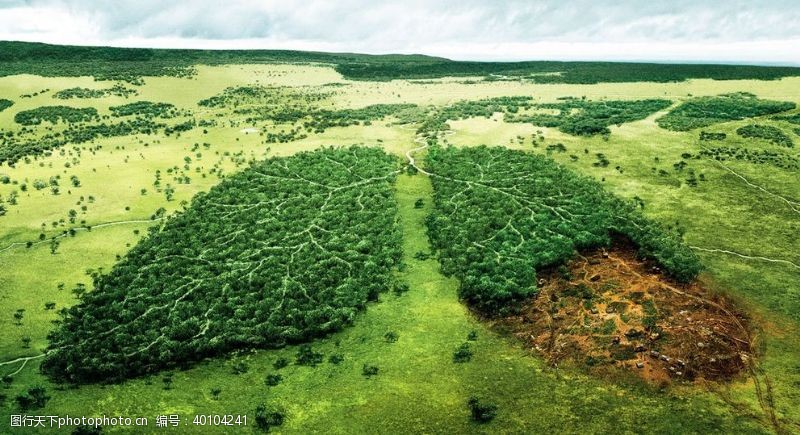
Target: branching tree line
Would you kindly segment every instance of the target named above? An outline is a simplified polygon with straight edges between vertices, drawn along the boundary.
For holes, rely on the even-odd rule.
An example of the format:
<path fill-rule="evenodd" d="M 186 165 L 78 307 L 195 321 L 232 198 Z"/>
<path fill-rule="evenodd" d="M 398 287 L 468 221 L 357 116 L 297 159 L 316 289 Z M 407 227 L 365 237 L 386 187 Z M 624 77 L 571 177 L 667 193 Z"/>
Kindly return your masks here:
<path fill-rule="evenodd" d="M 665 129 L 677 131 L 687 131 L 697 128 L 710 126 L 718 123 L 780 113 L 794 109 L 797 105 L 792 102 L 759 99 L 753 94 L 741 92 L 709 97 L 700 97 L 689 99 L 657 120 L 658 125 Z"/>
<path fill-rule="evenodd" d="M 392 183 L 399 166 L 397 159 L 377 149 L 355 147 L 344 149 L 323 149 L 286 158 L 271 158 L 230 177 L 207 193 L 196 196 L 187 210 L 168 220 L 161 230 L 154 229 L 107 274 L 94 276 L 94 290 L 84 294 L 78 304 L 63 312 L 61 321 L 50 337 L 50 352 L 42 365 L 42 370 L 57 380 L 72 382 L 115 381 L 239 349 L 276 347 L 305 341 L 337 330 L 350 323 L 366 304 L 392 285 L 392 272 L 401 259 L 400 241 Z"/>
<path fill-rule="evenodd" d="M 433 174 L 435 211 L 427 218 L 428 234 L 441 262 L 443 273 L 459 278 L 461 297 L 483 311 L 493 313 L 507 310 L 514 302 L 537 294 L 537 270 L 564 263 L 575 251 L 609 245 L 615 233 L 626 236 L 638 245 L 640 254 L 656 261 L 671 275 L 682 282 L 695 278 L 701 267 L 698 258 L 677 236 L 645 218 L 635 205 L 607 193 L 598 182 L 565 169 L 546 157 L 500 148 L 479 147 L 462 149 L 434 146 L 426 159 L 426 170 Z"/>

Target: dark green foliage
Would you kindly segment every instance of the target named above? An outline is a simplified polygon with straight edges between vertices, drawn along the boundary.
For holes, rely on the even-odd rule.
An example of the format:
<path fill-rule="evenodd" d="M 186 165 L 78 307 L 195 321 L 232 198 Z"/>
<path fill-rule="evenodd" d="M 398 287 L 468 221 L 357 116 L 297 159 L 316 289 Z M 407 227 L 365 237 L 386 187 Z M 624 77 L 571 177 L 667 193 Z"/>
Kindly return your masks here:
<path fill-rule="evenodd" d="M 50 398 L 47 394 L 46 389 L 41 386 L 36 386 L 28 389 L 26 393 L 21 393 L 15 397 L 19 407 L 23 412 L 43 408 Z"/>
<path fill-rule="evenodd" d="M 44 121 L 55 123 L 61 121 L 69 123 L 74 123 L 94 120 L 98 118 L 97 110 L 91 107 L 85 108 L 78 108 L 66 106 L 43 106 L 38 108 L 22 111 L 17 113 L 14 118 L 15 122 L 24 125 L 37 125 Z"/>
<path fill-rule="evenodd" d="M 65 89 L 54 93 L 52 98 L 63 99 L 68 99 L 77 98 L 81 99 L 92 98 L 102 98 L 109 95 L 116 96 L 127 97 L 138 94 L 135 89 L 128 88 L 120 84 L 117 84 L 112 87 L 105 89 L 98 89 L 82 88 L 78 87 Z"/>
<path fill-rule="evenodd" d="M 279 357 L 273 364 L 273 369 L 278 370 L 288 366 L 289 362 L 286 358 L 282 357 Z"/>
<path fill-rule="evenodd" d="M 265 378 L 265 385 L 270 386 L 275 386 L 279 385 L 283 378 L 280 374 L 268 374 Z"/>
<path fill-rule="evenodd" d="M 488 312 L 502 311 L 513 301 L 536 294 L 536 270 L 564 263 L 577 250 L 608 246 L 612 234 L 624 234 L 637 244 L 643 256 L 655 259 L 675 278 L 686 281 L 695 277 L 701 267 L 698 258 L 679 238 L 643 217 L 635 204 L 623 201 L 604 191 L 601 185 L 592 179 L 572 173 L 546 157 L 500 148 L 489 148 L 484 146 L 464 149 L 432 147 L 426 160 L 428 171 L 433 172 L 434 210 L 427 220 L 428 232 L 434 247 L 438 250 L 443 272 L 460 280 L 459 295 L 475 307 Z"/>
<path fill-rule="evenodd" d="M 740 147 L 717 147 L 713 148 L 703 148 L 694 158 L 711 158 L 719 161 L 734 160 L 742 161 L 757 164 L 765 164 L 789 170 L 796 170 L 800 169 L 800 159 L 786 152 L 782 151 L 763 150 Z"/>
<path fill-rule="evenodd" d="M 421 60 L 410 60 L 406 62 L 366 63 L 343 63 L 336 66 L 337 71 L 349 79 L 362 80 L 382 80 L 436 78 L 450 76 L 488 76 L 492 74 L 503 75 L 515 79 L 523 78 L 539 83 L 563 83 L 582 84 L 634 82 L 678 82 L 693 78 L 707 78 L 721 80 L 733 80 L 748 79 L 773 80 L 789 76 L 800 76 L 800 67 L 769 67 L 730 65 L 682 65 L 635 63 L 535 61 L 519 62 L 471 62 L 427 59 Z"/>
<path fill-rule="evenodd" d="M 379 369 L 377 366 L 366 364 L 364 364 L 362 368 L 362 375 L 368 378 L 372 378 L 370 377 L 375 376 L 379 373 Z"/>
<path fill-rule="evenodd" d="M 312 118 L 308 121 L 304 123 L 305 127 L 318 133 L 323 132 L 328 128 L 333 127 L 343 127 L 368 123 L 374 120 L 379 120 L 403 110 L 416 107 L 414 104 L 376 104 L 357 109 L 325 110 L 315 110 L 308 114 Z"/>
<path fill-rule="evenodd" d="M 475 397 L 470 397 L 467 403 L 470 410 L 472 420 L 478 423 L 487 423 L 494 419 L 497 413 L 497 405 L 483 401 Z"/>
<path fill-rule="evenodd" d="M 377 104 L 355 109 L 332 110 L 319 107 L 319 102 L 328 98 L 331 94 L 326 92 L 314 93 L 284 88 L 257 86 L 228 87 L 221 94 L 199 101 L 198 105 L 210 108 L 231 108 L 237 114 L 248 115 L 245 122 L 251 123 L 268 120 L 277 123 L 297 123 L 302 121 L 302 128 L 312 132 L 320 133 L 331 127 L 344 127 L 354 125 L 368 125 L 373 122 L 417 107 L 413 104 Z M 298 127 L 287 132 L 276 133 L 272 131 L 267 138 L 267 143 L 285 142 L 304 137 L 300 132 L 300 123 Z"/>
<path fill-rule="evenodd" d="M 108 274 L 95 276 L 94 290 L 83 295 L 81 303 L 69 309 L 59 328 L 50 335 L 50 353 L 41 368 L 55 379 L 75 382 L 114 381 L 238 349 L 273 347 L 307 341 L 349 325 L 365 304 L 390 287 L 392 269 L 399 263 L 401 255 L 392 185 L 399 163 L 378 149 L 353 147 L 346 149 L 327 148 L 290 157 L 269 159 L 231 177 L 208 192 L 195 197 L 187 210 L 169 219 L 162 229 L 141 240 Z"/>
<path fill-rule="evenodd" d="M 310 344 L 304 344 L 299 347 L 296 355 L 295 364 L 302 366 L 311 366 L 313 367 L 319 364 L 323 361 L 324 357 L 322 353 L 314 351 Z"/>
<path fill-rule="evenodd" d="M 490 118 L 494 113 L 515 113 L 522 109 L 526 109 L 532 107 L 532 97 L 524 96 L 512 96 L 508 97 L 499 97 L 468 101 L 460 101 L 432 112 L 427 117 L 423 118 L 417 133 L 429 133 L 448 130 L 447 121 L 464 119 L 476 117 Z"/>
<path fill-rule="evenodd" d="M 131 119 L 115 123 L 106 124 L 105 122 L 97 124 L 87 125 L 82 124 L 72 125 L 62 132 L 48 133 L 42 136 L 28 139 L 8 139 L 0 136 L 0 163 L 6 162 L 13 163 L 29 155 L 38 155 L 70 143 L 77 144 L 93 141 L 98 138 L 122 136 L 134 134 L 152 134 L 167 126 L 145 119 Z"/>
<path fill-rule="evenodd" d="M 398 283 L 393 284 L 393 292 L 398 296 L 403 294 L 409 291 L 410 290 L 410 286 L 406 283 L 402 282 Z"/>
<path fill-rule="evenodd" d="M 93 426 L 79 425 L 72 431 L 72 435 L 102 435 L 103 431 L 101 426 Z"/>
<path fill-rule="evenodd" d="M 155 103 L 148 101 L 140 101 L 118 106 L 112 106 L 109 108 L 114 116 L 120 116 L 141 115 L 147 118 L 159 117 L 168 118 L 176 116 L 177 112 L 175 106 L 169 103 Z"/>
<path fill-rule="evenodd" d="M 388 331 L 384 336 L 384 340 L 388 343 L 395 343 L 399 339 L 399 335 L 396 332 L 392 331 Z"/>
<path fill-rule="evenodd" d="M 800 113 L 796 113 L 789 115 L 777 116 L 773 117 L 773 119 L 788 122 L 792 124 L 796 124 L 800 125 Z"/>
<path fill-rule="evenodd" d="M 164 129 L 164 134 L 168 136 L 174 133 L 179 133 L 183 132 L 188 131 L 196 127 L 196 123 L 194 120 L 190 120 L 170 126 L 169 126 Z"/>
<path fill-rule="evenodd" d="M 273 427 L 280 426 L 283 424 L 285 417 L 284 412 L 277 408 L 272 407 L 268 408 L 263 404 L 256 407 L 254 421 L 257 428 L 262 431 L 267 432 Z"/>
<path fill-rule="evenodd" d="M 382 80 L 436 78 L 450 76 L 482 76 L 501 75 L 516 79 L 523 78 L 540 83 L 576 83 L 587 84 L 607 82 L 675 82 L 693 78 L 707 78 L 721 80 L 757 79 L 770 80 L 800 75 L 800 69 L 795 67 L 727 65 L 680 65 L 641 63 L 533 61 L 523 62 L 488 62 L 454 61 L 442 58 L 419 55 L 366 55 L 362 54 L 306 52 L 286 50 L 205 50 L 62 46 L 22 42 L 0 42 L 0 76 L 28 73 L 46 76 L 92 76 L 100 80 L 123 80 L 140 85 L 142 76 L 187 76 L 193 73 L 192 65 L 204 64 L 211 65 L 232 64 L 316 62 L 335 65 L 337 71 L 350 80 Z"/>
<path fill-rule="evenodd" d="M 193 74 L 193 65 L 203 64 L 209 65 L 271 63 L 320 62 L 330 64 L 346 62 L 413 62 L 444 60 L 420 55 L 381 55 L 335 54 L 286 50 L 200 50 L 67 46 L 20 42 L 0 42 L 0 76 L 28 73 L 51 77 L 58 76 L 93 76 L 98 80 L 120 80 L 141 85 L 143 76 L 166 76 L 185 77 Z"/>
<path fill-rule="evenodd" d="M 795 103 L 791 102 L 767 100 L 758 99 L 755 95 L 741 92 L 709 97 L 699 97 L 688 100 L 657 120 L 658 125 L 663 128 L 676 131 L 686 131 L 700 127 L 704 127 L 723 122 L 737 120 L 783 112 L 795 108 Z"/>
<path fill-rule="evenodd" d="M 507 122 L 528 122 L 538 126 L 547 127 L 556 127 L 568 134 L 579 136 L 590 136 L 610 133 L 609 126 L 640 120 L 658 111 L 663 110 L 671 105 L 670 100 L 656 99 L 629 101 L 592 101 L 574 98 L 567 98 L 557 103 L 536 104 L 536 108 L 543 109 L 557 110 L 559 114 L 534 114 L 506 115 Z"/>
<path fill-rule="evenodd" d="M 716 141 L 725 140 L 727 136 L 726 133 L 714 132 L 709 132 L 701 131 L 699 136 L 699 140 L 704 141 Z"/>
<path fill-rule="evenodd" d="M 787 135 L 780 129 L 776 127 L 768 125 L 761 125 L 754 124 L 741 127 L 736 130 L 736 133 L 740 136 L 746 138 L 764 139 L 776 145 L 790 148 L 794 147 L 794 143 L 791 137 Z"/>
<path fill-rule="evenodd" d="M 452 359 L 454 363 L 462 363 L 469 362 L 473 355 L 473 353 L 468 342 L 464 342 L 454 351 Z"/>
<path fill-rule="evenodd" d="M 240 375 L 249 372 L 249 366 L 246 362 L 242 361 L 238 361 L 233 364 L 231 371 L 234 375 Z"/>
<path fill-rule="evenodd" d="M 341 363 L 344 359 L 344 356 L 341 354 L 333 354 L 329 356 L 328 361 L 332 364 L 337 365 Z"/>
<path fill-rule="evenodd" d="M 6 99 L 0 98 L 0 112 L 1 112 L 10 107 L 14 104 L 13 101 Z"/>

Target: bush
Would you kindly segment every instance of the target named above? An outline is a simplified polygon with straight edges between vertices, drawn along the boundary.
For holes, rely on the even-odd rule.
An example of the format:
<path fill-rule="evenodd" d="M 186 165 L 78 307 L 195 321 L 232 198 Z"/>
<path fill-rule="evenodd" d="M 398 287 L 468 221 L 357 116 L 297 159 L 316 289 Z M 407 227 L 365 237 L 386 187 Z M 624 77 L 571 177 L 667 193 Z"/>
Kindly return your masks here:
<path fill-rule="evenodd" d="M 21 411 L 25 412 L 38 409 L 43 408 L 50 398 L 47 394 L 46 389 L 41 386 L 36 386 L 34 387 L 30 387 L 27 391 L 16 396 L 17 403 Z"/>
<path fill-rule="evenodd" d="M 260 431 L 268 432 L 273 427 L 280 426 L 284 423 L 285 415 L 283 411 L 277 408 L 268 408 L 265 404 L 261 404 L 255 408 L 255 420 L 256 426 Z"/>
<path fill-rule="evenodd" d="M 496 416 L 498 407 L 494 404 L 482 401 L 476 397 L 470 397 L 467 403 L 470 410 L 472 421 L 479 423 L 487 423 L 493 420 Z"/>
<path fill-rule="evenodd" d="M 273 363 L 273 367 L 276 371 L 285 367 L 289 364 L 289 362 L 286 358 L 282 357 L 278 357 Z"/>
<path fill-rule="evenodd" d="M 459 346 L 453 354 L 453 363 L 462 363 L 469 362 L 473 356 L 473 352 L 471 350 L 469 343 L 465 342 Z"/>
<path fill-rule="evenodd" d="M 283 378 L 280 374 L 268 374 L 265 378 L 265 385 L 270 386 L 275 386 L 279 385 Z"/>
<path fill-rule="evenodd" d="M 367 364 L 364 364 L 362 368 L 362 375 L 368 378 L 370 378 L 378 374 L 379 370 L 380 369 L 376 366 Z"/>

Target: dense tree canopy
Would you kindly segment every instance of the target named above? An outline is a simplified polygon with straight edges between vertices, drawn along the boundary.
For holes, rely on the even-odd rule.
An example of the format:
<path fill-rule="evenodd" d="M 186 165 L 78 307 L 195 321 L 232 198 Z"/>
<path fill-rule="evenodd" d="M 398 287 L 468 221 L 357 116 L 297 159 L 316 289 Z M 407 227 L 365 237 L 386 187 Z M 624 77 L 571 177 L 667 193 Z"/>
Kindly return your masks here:
<path fill-rule="evenodd" d="M 607 62 L 567 62 L 551 61 L 493 62 L 455 61 L 438 57 L 419 55 L 371 55 L 347 53 L 327 53 L 284 50 L 201 50 L 65 46 L 20 42 L 0 42 L 0 76 L 28 73 L 50 76 L 93 76 L 102 80 L 122 80 L 139 84 L 143 76 L 187 76 L 193 73 L 193 65 L 249 64 L 258 63 L 302 63 L 313 62 L 332 65 L 346 78 L 352 80 L 383 80 L 437 78 L 451 76 L 473 76 L 492 78 L 524 79 L 539 83 L 567 83 L 580 84 L 634 82 L 675 82 L 695 78 L 726 80 L 752 79 L 771 80 L 792 76 L 800 76 L 800 67 L 773 66 L 633 63 Z"/>
<path fill-rule="evenodd" d="M 121 84 L 116 84 L 110 88 L 100 89 L 96 89 L 77 87 L 65 89 L 58 91 L 53 94 L 53 98 L 62 99 L 71 99 L 76 98 L 80 99 L 95 98 L 102 98 L 108 96 L 113 96 L 128 97 L 138 93 L 135 89 L 126 87 Z"/>
<path fill-rule="evenodd" d="M 791 148 L 794 147 L 794 143 L 793 139 L 777 127 L 769 125 L 752 124 L 737 128 L 736 133 L 740 136 L 746 138 L 753 138 L 765 140 L 775 145 Z"/>
<path fill-rule="evenodd" d="M 305 341 L 348 325 L 366 302 L 390 287 L 391 271 L 400 261 L 400 247 L 392 185 L 398 166 L 396 159 L 375 148 L 328 149 L 260 162 L 221 183 L 206 194 L 199 194 L 189 207 L 140 242 L 108 274 L 95 277 L 94 291 L 85 293 L 80 303 L 68 310 L 59 328 L 50 335 L 51 351 L 41 368 L 55 379 L 74 382 L 113 381 L 241 348 L 272 347 Z"/>
<path fill-rule="evenodd" d="M 710 97 L 699 97 L 688 100 L 657 120 L 658 125 L 666 129 L 677 131 L 686 131 L 700 127 L 704 127 L 723 122 L 773 114 L 791 110 L 796 107 L 795 103 L 790 102 L 758 99 L 754 94 L 740 92 Z"/>
<path fill-rule="evenodd" d="M 156 103 L 148 101 L 139 101 L 135 102 L 117 106 L 112 106 L 109 108 L 112 114 L 116 116 L 122 116 L 141 115 L 148 118 L 156 117 L 169 118 L 177 115 L 177 110 L 173 104 L 160 102 Z"/>
<path fill-rule="evenodd" d="M 624 234 L 638 244 L 642 255 L 652 258 L 678 279 L 691 280 L 701 268 L 698 259 L 676 236 L 644 218 L 634 206 L 605 192 L 600 184 L 589 178 L 572 173 L 546 157 L 500 148 L 481 147 L 461 149 L 453 147 L 432 147 L 426 161 L 427 170 L 433 174 L 435 210 L 426 221 L 433 246 L 438 250 L 443 272 L 460 279 L 460 296 L 476 306 L 490 312 L 502 310 L 515 300 L 537 293 L 536 270 L 542 268 L 562 264 L 578 250 L 608 245 L 612 233 Z"/>
<path fill-rule="evenodd" d="M 537 113 L 531 114 L 507 115 L 506 120 L 510 122 L 529 122 L 535 125 L 545 127 L 555 127 L 568 134 L 580 136 L 590 136 L 610 133 L 609 126 L 640 120 L 654 113 L 667 108 L 672 104 L 669 100 L 657 99 L 626 101 L 593 101 L 575 98 L 567 98 L 557 103 L 536 104 L 537 109 L 555 110 L 558 114 L 547 114 Z"/>
<path fill-rule="evenodd" d="M 37 125 L 44 121 L 54 123 L 61 121 L 69 123 L 90 121 L 98 118 L 98 114 L 96 109 L 90 107 L 84 108 L 78 108 L 66 106 L 43 106 L 38 108 L 22 111 L 17 113 L 14 118 L 15 122 L 24 125 Z"/>
<path fill-rule="evenodd" d="M 0 99 L 0 112 L 1 112 L 10 107 L 14 104 L 13 101 L 7 99 L 1 98 Z"/>

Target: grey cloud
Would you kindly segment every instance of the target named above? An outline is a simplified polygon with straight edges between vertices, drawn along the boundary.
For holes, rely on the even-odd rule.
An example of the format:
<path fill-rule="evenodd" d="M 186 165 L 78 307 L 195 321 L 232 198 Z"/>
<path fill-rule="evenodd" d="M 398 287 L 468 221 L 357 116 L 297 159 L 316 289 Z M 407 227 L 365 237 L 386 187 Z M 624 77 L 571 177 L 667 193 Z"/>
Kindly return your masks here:
<path fill-rule="evenodd" d="M 20 15 L 27 8 L 42 14 L 49 10 L 76 17 L 76 22 L 88 22 L 87 43 L 174 38 L 185 40 L 262 40 L 266 42 L 319 43 L 365 51 L 422 51 L 429 45 L 573 43 L 727 43 L 800 39 L 800 2 L 792 0 L 744 1 L 675 0 L 669 1 L 635 0 L 543 0 L 539 1 L 421 0 L 391 1 L 367 0 L 307 0 L 300 2 L 273 0 L 204 0 L 188 1 L 138 0 L 98 1 L 63 0 L 0 0 L 0 23 L 7 27 L 1 35 L 7 38 L 16 34 L 22 39 L 35 39 L 37 35 L 26 33 L 24 23 L 1 23 L 4 11 L 13 9 Z M 58 35 L 58 29 L 52 29 L 51 34 Z"/>

